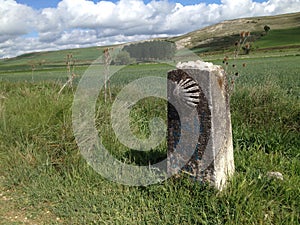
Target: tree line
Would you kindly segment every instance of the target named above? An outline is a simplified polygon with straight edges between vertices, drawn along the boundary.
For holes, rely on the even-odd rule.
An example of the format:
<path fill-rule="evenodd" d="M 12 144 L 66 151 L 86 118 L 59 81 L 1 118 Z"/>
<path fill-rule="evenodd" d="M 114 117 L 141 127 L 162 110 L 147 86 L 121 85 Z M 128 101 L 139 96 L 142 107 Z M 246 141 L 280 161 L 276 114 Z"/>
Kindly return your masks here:
<path fill-rule="evenodd" d="M 163 41 L 156 40 L 152 41 L 149 41 L 137 43 L 129 44 L 131 45 L 124 46 L 123 50 L 129 53 L 130 57 L 134 58 L 138 61 L 148 61 L 163 60 L 172 59 L 175 53 L 176 49 L 176 47 L 174 43 L 167 41 Z"/>

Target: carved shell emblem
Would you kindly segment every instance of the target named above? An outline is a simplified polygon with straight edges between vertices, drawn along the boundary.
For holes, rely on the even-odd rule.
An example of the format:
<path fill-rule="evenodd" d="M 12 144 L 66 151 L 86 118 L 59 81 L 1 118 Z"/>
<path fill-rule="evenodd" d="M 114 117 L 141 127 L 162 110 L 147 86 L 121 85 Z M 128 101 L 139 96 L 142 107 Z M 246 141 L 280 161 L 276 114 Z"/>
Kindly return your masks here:
<path fill-rule="evenodd" d="M 175 82 L 175 87 L 173 93 L 175 97 L 181 100 L 188 105 L 192 107 L 196 107 L 199 103 L 200 99 L 199 100 L 200 93 L 200 89 L 198 83 L 193 80 L 194 79 L 188 78 L 184 80 L 180 80 L 179 82 Z"/>

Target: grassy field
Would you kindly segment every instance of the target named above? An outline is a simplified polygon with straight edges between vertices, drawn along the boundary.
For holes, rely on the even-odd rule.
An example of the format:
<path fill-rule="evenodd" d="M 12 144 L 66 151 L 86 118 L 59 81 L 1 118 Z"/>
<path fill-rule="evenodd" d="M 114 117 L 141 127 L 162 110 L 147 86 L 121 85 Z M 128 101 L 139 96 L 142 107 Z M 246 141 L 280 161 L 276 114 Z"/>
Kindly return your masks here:
<path fill-rule="evenodd" d="M 260 48 L 270 48 L 284 46 L 290 47 L 291 46 L 300 46 L 300 41 L 298 37 L 300 36 L 300 27 L 296 27 L 296 28 L 277 30 L 270 30 L 267 35 L 264 36 L 257 41 L 255 43 L 255 47 Z"/>
<path fill-rule="evenodd" d="M 66 78 L 66 72 L 64 68 L 36 70 L 32 81 L 32 71 L 24 72 L 13 71 L 0 73 L 0 224 L 189 224 L 300 224 L 300 101 L 299 56 L 267 57 L 242 59 L 237 62 L 240 67 L 240 77 L 237 81 L 231 101 L 235 165 L 236 171 L 226 190 L 219 193 L 209 186 L 195 182 L 184 176 L 180 178 L 172 178 L 162 183 L 146 187 L 130 187 L 110 182 L 99 175 L 90 168 L 80 154 L 72 132 L 71 111 L 73 92 L 69 87 L 58 97 L 58 92 Z M 102 132 L 104 142 L 120 160 L 135 164 L 146 164 L 149 160 L 155 161 L 166 155 L 166 144 L 162 145 L 148 153 L 139 154 L 123 146 L 117 141 L 109 124 L 111 103 L 103 103 L 103 93 L 100 97 L 97 123 Z M 166 101 L 149 98 L 142 101 L 132 110 L 132 128 L 137 135 L 146 136 L 149 132 L 148 122 L 150 117 L 159 116 L 166 120 Z M 112 80 L 113 99 L 123 85 L 139 77 L 148 76 L 164 76 L 171 67 L 164 64 L 126 66 Z M 266 175 L 270 170 L 283 173 L 284 180 L 272 179 Z M 80 78 L 87 67 L 80 66 L 76 69 Z M 242 63 L 248 64 L 245 68 L 241 67 Z M 213 62 L 220 64 L 220 59 Z"/>

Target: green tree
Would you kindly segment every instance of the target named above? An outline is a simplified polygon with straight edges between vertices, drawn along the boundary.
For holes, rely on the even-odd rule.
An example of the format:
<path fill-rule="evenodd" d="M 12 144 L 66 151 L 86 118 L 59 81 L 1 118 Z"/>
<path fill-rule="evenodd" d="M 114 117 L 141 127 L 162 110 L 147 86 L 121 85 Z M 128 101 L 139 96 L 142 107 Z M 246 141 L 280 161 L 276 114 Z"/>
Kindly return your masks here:
<path fill-rule="evenodd" d="M 125 50 L 130 54 L 130 57 L 132 57 L 139 61 L 150 61 L 161 60 L 172 59 L 175 53 L 176 49 L 176 47 L 174 43 L 166 41 L 155 40 L 153 41 L 147 41 L 133 44 L 125 46 L 124 49 Z"/>
<path fill-rule="evenodd" d="M 267 25 L 265 25 L 264 28 L 265 32 L 268 33 L 271 28 Z"/>
<path fill-rule="evenodd" d="M 114 63 L 118 65 L 126 65 L 130 64 L 135 63 L 135 60 L 131 58 L 129 53 L 126 51 L 120 51 L 116 57 Z"/>

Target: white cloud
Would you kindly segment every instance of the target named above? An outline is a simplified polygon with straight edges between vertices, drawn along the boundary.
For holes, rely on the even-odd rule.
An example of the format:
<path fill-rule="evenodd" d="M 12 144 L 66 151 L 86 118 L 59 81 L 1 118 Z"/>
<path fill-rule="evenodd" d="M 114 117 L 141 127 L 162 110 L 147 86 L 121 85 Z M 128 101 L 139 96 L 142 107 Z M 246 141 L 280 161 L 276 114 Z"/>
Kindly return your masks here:
<path fill-rule="evenodd" d="M 113 3 L 108 1 L 101 1 L 97 3 L 86 0 L 63 0 L 58 4 L 56 8 L 48 8 L 41 10 L 35 10 L 27 6 L 17 3 L 13 0 L 0 0 L 0 57 L 13 56 L 28 51 L 69 48 L 74 46 L 79 47 L 117 43 L 144 39 L 166 35 L 176 35 L 192 31 L 211 24 L 219 22 L 226 19 L 231 19 L 243 17 L 270 15 L 300 11 L 300 0 L 271 0 L 260 3 L 249 0 L 241 0 L 237 1 L 229 0 L 221 0 L 221 4 L 210 4 L 200 3 L 196 5 L 190 5 L 184 6 L 179 3 L 171 3 L 166 0 L 158 1 L 153 1 L 147 4 L 140 0 L 121 0 L 117 3 Z M 38 32 L 38 37 L 33 37 L 27 38 L 23 36 L 34 31 Z"/>
<path fill-rule="evenodd" d="M 89 44 L 97 42 L 97 40 L 96 31 L 92 30 L 79 30 L 75 29 L 77 30 L 73 30 L 70 32 L 64 32 L 60 38 L 55 41 L 55 43 L 62 46 L 70 44 Z"/>
<path fill-rule="evenodd" d="M 12 0 L 0 0 L 0 37 L 7 35 L 15 36 L 25 34 L 35 27 L 35 20 L 37 13 L 36 11 L 35 11 L 31 8 L 27 6 L 19 4 Z"/>

